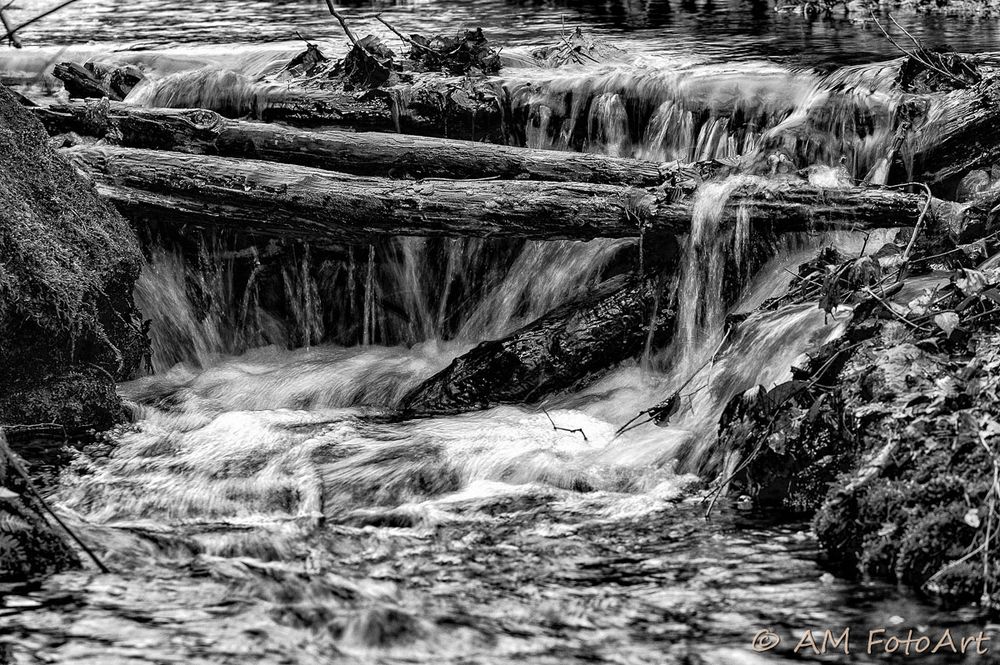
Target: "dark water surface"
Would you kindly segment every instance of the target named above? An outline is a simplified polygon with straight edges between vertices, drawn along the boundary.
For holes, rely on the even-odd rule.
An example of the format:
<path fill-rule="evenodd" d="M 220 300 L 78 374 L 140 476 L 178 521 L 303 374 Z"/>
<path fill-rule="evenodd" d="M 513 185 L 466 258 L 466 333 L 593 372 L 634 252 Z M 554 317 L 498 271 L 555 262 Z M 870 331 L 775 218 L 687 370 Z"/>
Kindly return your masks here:
<path fill-rule="evenodd" d="M 501 44 L 512 46 L 553 44 L 563 30 L 582 26 L 597 34 L 611 37 L 631 50 L 661 55 L 686 54 L 721 60 L 763 58 L 810 66 L 860 63 L 899 55 L 866 16 L 846 15 L 839 9 L 833 16 L 807 20 L 796 14 L 776 13 L 770 3 L 742 1 L 588 0 L 579 2 L 494 0 L 417 0 L 345 2 L 342 11 L 358 33 L 374 32 L 395 43 L 389 32 L 372 18 L 377 12 L 405 32 L 449 32 L 477 25 Z M 296 32 L 311 40 L 341 39 L 340 29 L 321 0 L 215 0 L 197 3 L 174 0 L 82 0 L 26 30 L 21 36 L 28 46 L 77 45 L 89 42 L 124 45 L 227 44 L 296 40 Z M 974 52 L 1000 49 L 1000 24 L 995 18 L 930 15 L 899 14 L 909 31 L 932 46 L 947 44 L 956 50 Z M 8 13 L 16 22 L 54 4 L 54 0 L 17 0 Z"/>

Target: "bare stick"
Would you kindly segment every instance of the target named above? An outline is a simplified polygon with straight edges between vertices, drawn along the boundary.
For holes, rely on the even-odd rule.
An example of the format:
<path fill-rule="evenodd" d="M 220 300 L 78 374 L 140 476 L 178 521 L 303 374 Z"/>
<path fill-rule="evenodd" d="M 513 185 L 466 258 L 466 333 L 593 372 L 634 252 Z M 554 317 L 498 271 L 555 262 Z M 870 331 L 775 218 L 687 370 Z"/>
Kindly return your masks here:
<path fill-rule="evenodd" d="M 905 184 L 892 186 L 892 188 L 900 188 L 913 185 L 922 186 L 924 189 L 927 197 L 923 208 L 919 216 L 908 244 L 902 256 L 900 266 L 897 272 L 897 282 L 902 281 L 904 271 L 912 254 L 918 236 L 923 227 L 933 196 L 929 186 L 925 183 L 903 183 Z"/>
<path fill-rule="evenodd" d="M 379 14 L 374 18 L 384 25 L 404 42 L 409 44 L 416 48 L 424 50 L 437 55 L 443 55 L 438 51 L 428 46 L 419 43 L 399 31 L 393 26 L 385 20 Z"/>
<path fill-rule="evenodd" d="M 109 573 L 110 571 L 100 560 L 96 555 L 58 516 L 34 487 L 29 475 L 16 458 L 12 456 L 10 457 L 11 465 L 18 474 L 22 476 L 27 489 L 39 502 L 45 510 L 52 518 L 91 559 L 102 573 Z"/>
<path fill-rule="evenodd" d="M 18 49 L 22 47 L 20 40 L 16 37 L 16 31 L 12 29 L 5 13 L 6 9 L 8 9 L 12 3 L 12 1 L 0 9 L 0 23 L 2 23 L 3 28 L 7 33 L 10 45 Z"/>
<path fill-rule="evenodd" d="M 582 428 L 571 429 L 557 426 L 546 409 L 542 406 L 542 410 L 545 414 L 553 428 L 554 431 L 565 431 L 571 433 L 580 433 L 585 441 L 590 441 Z"/>
<path fill-rule="evenodd" d="M 866 288 L 865 291 L 889 312 L 902 322 L 916 330 L 923 330 L 923 327 L 911 321 L 895 310 L 883 299 L 873 292 L 870 288 Z"/>
<path fill-rule="evenodd" d="M 917 52 L 911 53 L 898 44 L 888 33 L 875 16 L 874 11 L 871 11 L 870 14 L 873 20 L 885 36 L 896 48 L 909 57 L 915 60 L 926 67 L 964 86 L 967 82 L 951 74 L 936 67 L 931 63 L 922 58 Z M 893 19 L 890 14 L 889 18 L 914 41 L 918 49 L 923 49 L 923 47 Z"/>
<path fill-rule="evenodd" d="M 350 42 L 354 45 L 358 45 L 358 40 L 352 32 L 343 16 L 336 10 L 332 0 L 326 0 L 326 3 L 331 14 L 337 19 Z"/>
<path fill-rule="evenodd" d="M 14 39 L 15 33 L 44 18 L 52 14 L 77 1 L 78 0 L 66 0 L 53 8 L 42 13 L 12 29 L 7 28 L 5 20 L 4 29 L 8 32 L 0 38 L 0 41 L 7 39 Z"/>

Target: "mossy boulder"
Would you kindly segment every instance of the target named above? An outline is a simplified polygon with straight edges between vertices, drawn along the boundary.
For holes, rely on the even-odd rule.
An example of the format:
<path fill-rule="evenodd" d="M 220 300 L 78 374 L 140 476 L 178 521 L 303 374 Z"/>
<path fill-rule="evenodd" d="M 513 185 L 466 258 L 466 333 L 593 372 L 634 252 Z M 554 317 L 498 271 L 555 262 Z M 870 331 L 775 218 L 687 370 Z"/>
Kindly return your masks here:
<path fill-rule="evenodd" d="M 861 296 L 844 336 L 812 351 L 802 368 L 793 369 L 793 380 L 768 390 L 758 389 L 730 402 L 721 422 L 720 443 L 732 452 L 733 490 L 750 496 L 759 509 L 815 513 L 814 528 L 832 566 L 844 573 L 890 579 L 956 602 L 976 601 L 1000 609 L 1000 544 L 993 536 L 1000 527 L 1000 338 L 1000 269 L 983 267 L 980 271 L 959 267 L 927 290 L 901 283 L 888 287 L 882 296 Z"/>
<path fill-rule="evenodd" d="M 0 340 L 0 427 L 50 423 L 69 429 L 105 429 L 123 415 L 114 383 L 135 373 L 148 346 L 140 317 L 131 298 L 143 256 L 131 227 L 49 144 L 45 129 L 0 85 Z"/>

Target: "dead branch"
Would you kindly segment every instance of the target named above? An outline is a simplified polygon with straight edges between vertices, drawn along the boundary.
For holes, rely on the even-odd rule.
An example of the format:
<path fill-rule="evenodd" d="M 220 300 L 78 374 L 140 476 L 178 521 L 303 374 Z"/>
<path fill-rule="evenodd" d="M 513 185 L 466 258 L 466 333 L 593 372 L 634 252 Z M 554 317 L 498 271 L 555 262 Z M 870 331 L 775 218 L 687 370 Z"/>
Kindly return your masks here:
<path fill-rule="evenodd" d="M 344 18 L 336 9 L 332 0 L 326 0 L 326 3 L 330 12 L 338 21 L 349 40 L 354 46 L 358 46 L 358 40 L 353 33 Z"/>
<path fill-rule="evenodd" d="M 582 428 L 577 428 L 573 429 L 557 426 L 551 416 L 543 406 L 541 409 L 548 419 L 552 426 L 554 431 L 564 431 L 570 433 L 580 433 L 585 441 L 590 441 Z"/>
<path fill-rule="evenodd" d="M 16 38 L 16 33 L 21 30 L 77 1 L 78 0 L 65 0 L 64 2 L 24 22 L 12 29 L 8 27 L 6 20 L 3 21 L 6 33 L 0 38 L 0 41 L 5 40 L 9 40 L 13 43 Z"/>

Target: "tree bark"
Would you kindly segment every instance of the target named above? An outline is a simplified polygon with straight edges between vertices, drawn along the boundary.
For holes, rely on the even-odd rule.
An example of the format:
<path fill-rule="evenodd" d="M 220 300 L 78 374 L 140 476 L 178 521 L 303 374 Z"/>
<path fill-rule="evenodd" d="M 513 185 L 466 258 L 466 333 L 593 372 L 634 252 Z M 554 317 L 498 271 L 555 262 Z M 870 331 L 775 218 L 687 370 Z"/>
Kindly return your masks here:
<path fill-rule="evenodd" d="M 71 98 L 95 98 L 100 99 L 106 97 L 113 101 L 121 101 L 122 97 L 110 89 L 108 85 L 89 70 L 75 63 L 67 62 L 54 65 L 53 76 L 62 81 L 68 93 Z"/>
<path fill-rule="evenodd" d="M 938 120 L 931 122 L 917 130 L 911 149 L 915 166 L 915 180 L 929 183 L 932 187 L 957 183 L 958 179 L 973 168 L 992 165 L 1000 159 L 1000 138 L 997 133 L 1000 122 L 1000 86 L 997 78 L 991 78 L 972 89 L 955 91 L 947 95 L 944 102 L 946 110 Z"/>
<path fill-rule="evenodd" d="M 575 387 L 616 364 L 641 353 L 648 338 L 650 323 L 656 320 L 657 343 L 662 344 L 673 333 L 674 299 L 667 293 L 661 299 L 665 304 L 654 313 L 659 280 L 655 278 L 635 279 L 627 275 L 610 279 L 581 300 L 563 305 L 502 340 L 484 342 L 414 389 L 404 398 L 401 407 L 406 415 L 416 416 L 484 409 L 500 404 L 537 402 L 549 394 Z"/>
<path fill-rule="evenodd" d="M 307 166 L 357 175 L 418 178 L 493 178 L 598 183 L 650 187 L 686 179 L 699 179 L 707 169 L 582 153 L 532 149 L 457 140 L 372 132 L 361 133 L 333 130 L 315 132 L 279 125 L 226 119 L 214 112 L 204 110 L 150 109 L 121 104 L 76 103 L 32 109 L 52 135 L 68 132 L 92 136 L 120 146 L 264 160 Z"/>
<path fill-rule="evenodd" d="M 132 217 L 201 225 L 223 225 L 273 236 L 294 236 L 318 239 L 362 239 L 377 235 L 508 237 L 587 240 L 599 237 L 636 237 L 647 233 L 680 234 L 689 230 L 694 204 L 677 190 L 654 190 L 598 184 L 489 180 L 482 181 L 440 180 L 401 181 L 352 175 L 275 163 L 125 148 L 80 146 L 63 152 L 96 180 L 99 191 Z M 775 232 L 804 231 L 825 227 L 859 229 L 913 225 L 927 202 L 924 196 L 892 190 L 860 188 L 822 189 L 798 181 L 770 182 L 753 178 L 736 189 L 722 209 L 722 222 L 734 222 L 741 209 L 758 225 L 766 225 Z M 956 231 L 986 216 L 979 208 L 931 199 L 932 218 Z"/>

